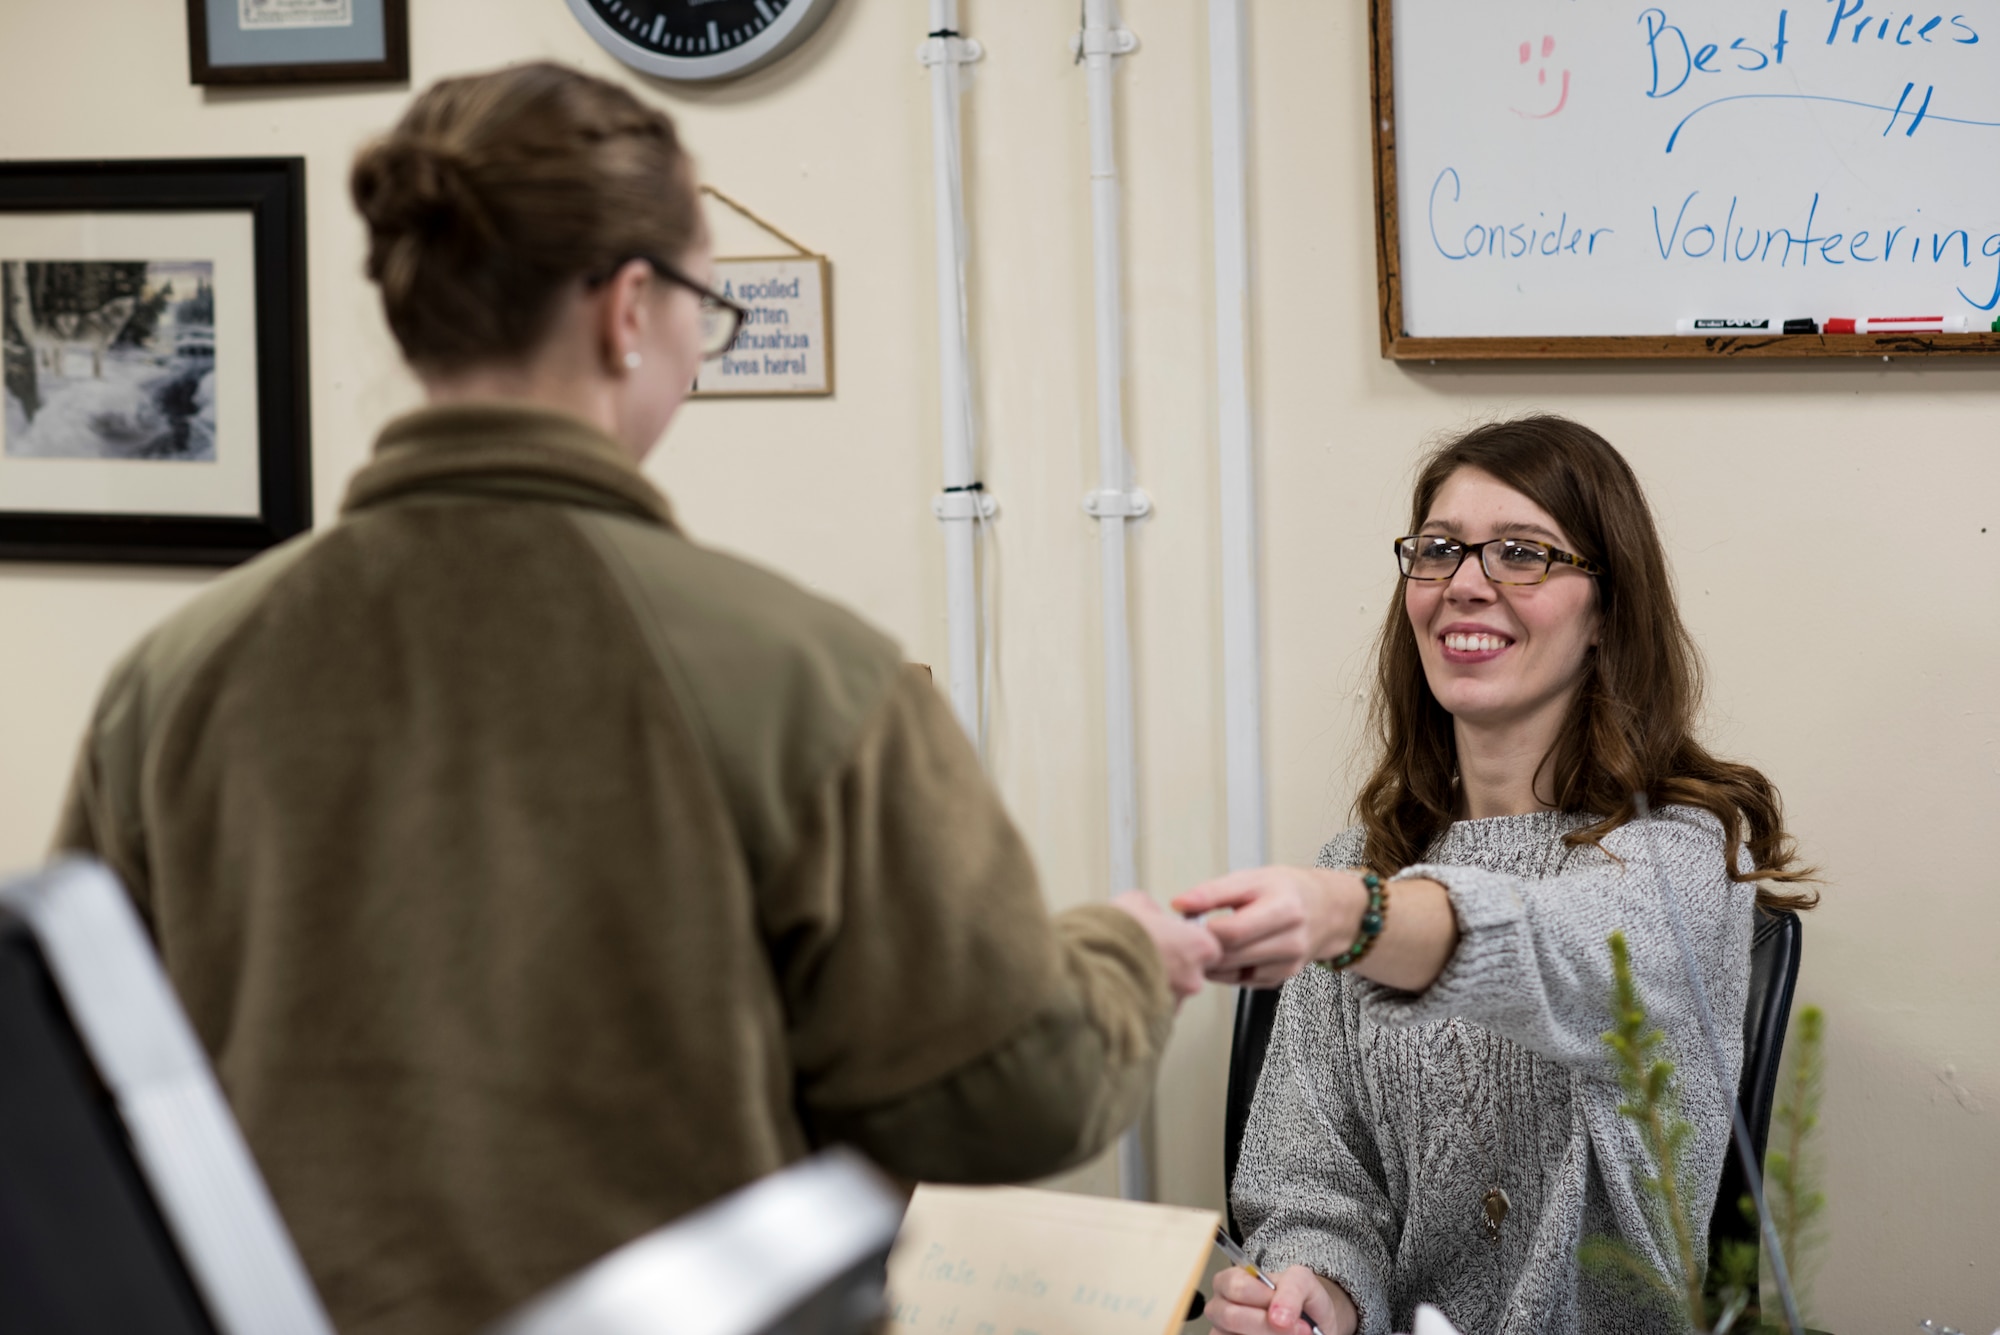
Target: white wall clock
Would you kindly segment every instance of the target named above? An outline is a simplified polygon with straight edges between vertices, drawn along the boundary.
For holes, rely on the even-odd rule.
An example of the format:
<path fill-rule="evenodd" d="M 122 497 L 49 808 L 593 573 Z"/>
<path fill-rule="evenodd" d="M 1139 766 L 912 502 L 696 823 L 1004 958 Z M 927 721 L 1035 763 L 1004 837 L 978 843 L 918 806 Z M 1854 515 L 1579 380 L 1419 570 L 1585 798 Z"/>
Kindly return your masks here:
<path fill-rule="evenodd" d="M 804 40 L 833 6 L 836 0 L 567 0 L 570 9 L 593 38 L 621 61 L 645 73 L 675 81 L 707 81 L 737 76 L 776 58 Z"/>

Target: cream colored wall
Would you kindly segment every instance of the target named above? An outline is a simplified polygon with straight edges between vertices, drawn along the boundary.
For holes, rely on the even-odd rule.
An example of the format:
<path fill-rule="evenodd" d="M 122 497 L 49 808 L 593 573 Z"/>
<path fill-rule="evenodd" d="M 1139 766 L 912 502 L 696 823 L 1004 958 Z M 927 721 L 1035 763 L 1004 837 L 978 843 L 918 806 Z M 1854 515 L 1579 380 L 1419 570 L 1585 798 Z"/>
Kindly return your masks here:
<path fill-rule="evenodd" d="M 1827 903 L 1809 919 L 1801 997 L 1828 1010 L 1831 1239 L 1818 1287 L 1820 1321 L 1840 1331 L 1905 1329 L 1921 1315 L 2000 1324 L 2000 967 L 2000 906 L 1986 832 L 2000 808 L 2000 457 L 1991 446 L 2000 370 L 1983 364 L 1460 368 L 1390 366 L 1375 351 L 1365 15 L 1357 0 L 1258 0 L 1253 18 L 1256 414 L 1262 454 L 1268 737 L 1274 855 L 1301 861 L 1344 822 L 1368 637 L 1391 586 L 1386 557 L 1420 441 L 1483 415 L 1541 407 L 1580 416 L 1627 451 L 1657 504 L 1692 626 L 1711 659 L 1714 737 L 1780 783 L 1807 854 L 1827 871 Z M 776 69 L 709 92 L 625 80 L 675 112 L 710 179 L 834 258 L 840 392 L 833 400 L 692 403 L 650 466 L 698 535 L 761 559 L 865 612 L 942 667 L 941 545 L 927 507 L 938 478 L 927 91 L 912 52 L 925 27 L 921 0 L 845 0 L 810 47 Z M 999 682 L 992 767 L 1061 904 L 1101 894 L 1104 855 L 1094 532 L 1078 506 L 1094 477 L 1084 85 L 1067 52 L 1074 0 L 966 0 L 966 25 L 991 51 L 968 86 L 966 120 L 976 374 L 987 485 L 997 494 Z M 1159 514 L 1141 527 L 1133 555 L 1144 880 L 1164 893 L 1219 870 L 1222 853 L 1203 4 L 1195 0 L 1127 0 L 1144 47 L 1122 74 L 1130 440 Z M 345 162 L 408 98 L 405 89 L 205 93 L 187 86 L 183 10 L 151 0 L 91 6 L 0 0 L 0 158 L 303 154 L 309 159 L 314 489 L 325 521 L 378 423 L 415 400 L 359 273 L 362 237 L 342 197 Z M 127 642 L 203 584 L 205 573 L 13 565 L 0 571 L 0 865 L 27 865 L 42 853 L 72 749 L 103 671 Z M 415 87 L 443 74 L 544 55 L 623 78 L 554 0 L 412 0 Z M 1169 1199 L 1215 1203 L 1229 997 L 1216 993 L 1185 1008 L 1158 1098 L 1159 1181 Z M 753 235 L 718 218 L 725 251 L 761 249 Z M 1073 1180 L 1104 1188 L 1102 1164 Z"/>

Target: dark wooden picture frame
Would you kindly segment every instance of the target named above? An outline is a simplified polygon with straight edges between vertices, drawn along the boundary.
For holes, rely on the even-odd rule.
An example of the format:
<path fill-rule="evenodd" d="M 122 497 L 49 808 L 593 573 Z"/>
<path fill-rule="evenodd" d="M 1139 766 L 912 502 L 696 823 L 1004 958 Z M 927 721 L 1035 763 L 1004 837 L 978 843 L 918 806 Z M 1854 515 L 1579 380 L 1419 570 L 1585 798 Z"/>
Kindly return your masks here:
<path fill-rule="evenodd" d="M 1581 359 L 1661 359 L 1706 360 L 1745 358 L 1956 356 L 2000 354 L 2000 333 L 1895 333 L 1848 335 L 1708 335 L 1470 336 L 1416 337 L 1404 330 L 1398 209 L 1392 17 L 1394 0 L 1370 0 L 1371 91 L 1380 349 L 1384 359 L 1403 361 Z"/>
<path fill-rule="evenodd" d="M 192 514 L 97 514 L 0 510 L 0 560 L 232 565 L 311 527 L 304 158 L 273 158 L 0 162 L 0 213 L 162 213 L 247 211 L 251 218 L 253 245 L 258 514 L 252 519 Z"/>
<path fill-rule="evenodd" d="M 234 5 L 238 0 L 187 0 L 190 78 L 195 85 L 230 86 L 343 82 L 406 82 L 409 77 L 409 46 L 407 0 L 354 0 L 358 3 L 380 7 L 383 32 L 383 56 L 376 60 L 332 60 L 253 64 L 212 62 L 208 28 L 208 13 L 214 5 Z"/>

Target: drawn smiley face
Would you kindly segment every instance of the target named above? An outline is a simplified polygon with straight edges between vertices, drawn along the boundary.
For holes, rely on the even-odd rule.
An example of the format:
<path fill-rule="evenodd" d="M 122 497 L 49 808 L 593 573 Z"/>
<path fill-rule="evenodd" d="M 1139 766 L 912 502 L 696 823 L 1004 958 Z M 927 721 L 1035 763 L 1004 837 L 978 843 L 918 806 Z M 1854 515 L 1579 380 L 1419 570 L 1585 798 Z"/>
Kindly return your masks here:
<path fill-rule="evenodd" d="M 1533 72 L 1536 91 L 1529 104 L 1547 108 L 1540 110 L 1525 110 L 1520 106 L 1509 107 L 1519 116 L 1530 119 L 1547 119 L 1561 112 L 1566 105 L 1570 89 L 1570 71 L 1566 68 L 1559 70 L 1559 80 L 1553 82 L 1550 77 L 1550 63 L 1556 44 L 1553 36 L 1545 34 L 1539 40 L 1539 59 L 1536 55 L 1536 44 L 1523 40 L 1518 47 L 1518 65 L 1523 74 Z M 1551 106 L 1548 100 L 1552 94 L 1555 100 Z"/>

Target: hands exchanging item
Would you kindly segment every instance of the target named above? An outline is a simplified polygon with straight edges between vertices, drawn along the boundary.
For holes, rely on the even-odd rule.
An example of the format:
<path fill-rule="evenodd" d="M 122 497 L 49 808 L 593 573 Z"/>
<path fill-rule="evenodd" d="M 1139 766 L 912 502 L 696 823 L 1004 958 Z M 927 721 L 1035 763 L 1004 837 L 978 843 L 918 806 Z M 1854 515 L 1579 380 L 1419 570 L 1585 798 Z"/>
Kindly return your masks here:
<path fill-rule="evenodd" d="M 1222 956 L 1223 947 L 1206 927 L 1162 910 L 1144 891 L 1132 890 L 1113 898 L 1112 904 L 1135 918 L 1151 937 L 1166 967 L 1168 982 L 1178 1003 L 1200 993 L 1208 973 Z"/>
<path fill-rule="evenodd" d="M 1178 918 L 1157 907 L 1142 891 L 1130 891 L 1112 901 L 1144 925 L 1159 950 L 1177 999 L 1185 1000 L 1199 991 L 1203 980 L 1257 987 L 1276 987 L 1315 959 L 1335 957 L 1355 938 L 1368 897 L 1358 873 L 1315 868 L 1271 866 L 1234 873 L 1196 887 L 1171 901 Z M 1213 914 L 1199 922 L 1189 920 Z"/>
<path fill-rule="evenodd" d="M 1172 908 L 1189 917 L 1230 910 L 1203 923 L 1223 948 L 1220 957 L 1207 968 L 1212 981 L 1262 988 L 1276 987 L 1314 960 L 1337 957 L 1356 937 L 1369 896 L 1357 871 L 1268 866 L 1237 872 L 1202 884 L 1172 900 Z"/>

